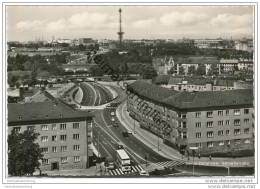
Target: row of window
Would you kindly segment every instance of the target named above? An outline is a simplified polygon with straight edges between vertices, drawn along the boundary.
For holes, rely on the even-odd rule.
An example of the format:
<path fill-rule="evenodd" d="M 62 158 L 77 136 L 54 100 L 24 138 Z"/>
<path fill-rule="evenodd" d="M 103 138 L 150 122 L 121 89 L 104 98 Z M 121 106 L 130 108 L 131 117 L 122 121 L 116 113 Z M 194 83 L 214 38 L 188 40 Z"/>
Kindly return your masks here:
<path fill-rule="evenodd" d="M 240 109 L 237 109 L 233 110 L 233 115 L 241 115 L 241 111 Z M 206 113 L 206 117 L 208 118 L 213 117 L 213 111 L 210 111 Z M 223 110 L 219 110 L 218 112 L 218 116 L 222 116 L 224 115 L 224 111 Z M 201 112 L 195 112 L 195 117 L 197 118 L 201 117 Z M 230 110 L 225 110 L 225 115 L 228 116 L 230 115 Z M 244 109 L 244 114 L 249 114 L 249 109 Z"/>
<path fill-rule="evenodd" d="M 67 163 L 68 161 L 68 157 L 61 157 L 60 159 L 61 163 Z M 50 163 L 49 159 L 43 159 L 42 162 L 43 166 L 44 165 L 50 164 Z M 73 156 L 74 163 L 75 162 L 80 162 L 80 156 Z"/>
<path fill-rule="evenodd" d="M 215 144 L 219 145 L 220 146 L 224 146 L 226 143 L 226 145 L 230 145 L 231 143 L 231 141 L 229 140 L 225 140 L 227 141 L 220 141 L 216 143 Z M 214 142 L 207 142 L 207 148 L 211 148 L 215 146 L 214 145 Z M 242 140 L 240 139 L 235 139 L 234 142 L 235 145 L 237 145 L 241 144 Z M 249 144 L 250 143 L 250 139 L 246 139 L 244 142 L 245 144 Z M 196 146 L 200 148 L 202 147 L 202 143 L 196 143 Z"/>
<path fill-rule="evenodd" d="M 45 154 L 48 153 L 49 153 L 49 147 L 42 147 L 41 150 L 41 152 Z M 60 146 L 60 151 L 62 152 L 66 152 L 68 149 L 68 147 L 66 146 Z M 80 151 L 80 145 L 73 145 L 73 150 L 76 151 Z M 58 152 L 57 148 L 58 150 L 57 146 L 54 146 L 51 148 L 53 153 L 54 153 Z"/>
<path fill-rule="evenodd" d="M 241 120 L 239 119 L 235 119 L 233 123 L 235 127 L 236 126 L 240 126 L 241 124 Z M 209 128 L 213 127 L 213 121 L 208 121 L 207 123 L 206 121 L 206 126 Z M 224 124 L 224 120 L 220 120 L 219 122 L 218 120 L 218 126 L 223 126 Z M 196 122 L 195 125 L 196 128 L 201 128 L 201 122 Z M 249 120 L 250 121 L 247 117 L 245 120 L 244 118 L 244 124 L 249 124 Z M 225 120 L 225 125 L 230 125 L 230 120 Z"/>
<path fill-rule="evenodd" d="M 214 133 L 213 131 L 209 131 L 208 133 L 207 131 L 207 138 L 212 138 L 214 137 Z M 241 133 L 241 129 L 234 129 L 234 135 L 240 135 Z M 219 130 L 217 133 L 218 136 L 224 136 L 224 130 Z M 195 135 L 196 138 L 201 138 L 202 135 L 201 132 L 196 132 Z M 244 130 L 244 134 L 249 134 L 249 130 L 250 132 L 249 128 L 245 128 Z M 225 134 L 228 135 L 230 135 L 230 130 L 226 130 Z"/>
<path fill-rule="evenodd" d="M 41 136 L 41 142 L 48 142 L 49 137 L 47 136 Z M 60 140 L 62 141 L 66 141 L 67 139 L 67 135 L 60 135 Z M 73 134 L 73 139 L 75 140 L 79 140 L 80 139 L 80 135 L 78 134 Z M 53 141 L 57 141 L 57 135 L 52 135 L 51 140 Z"/>
<path fill-rule="evenodd" d="M 60 126 L 60 130 L 66 130 L 67 126 L 67 124 L 65 123 L 61 123 Z M 41 130 L 44 131 L 48 131 L 49 129 L 48 125 L 41 125 Z M 79 129 L 79 125 L 81 124 L 77 123 L 73 123 L 73 129 Z M 57 130 L 57 125 L 56 124 L 52 124 L 51 127 L 52 130 Z"/>
<path fill-rule="evenodd" d="M 49 126 L 47 125 L 41 125 L 41 130 L 43 131 L 47 131 L 49 130 Z M 62 123 L 61 125 L 60 123 L 60 130 L 66 130 L 66 125 L 67 127 L 66 123 Z M 78 123 L 73 123 L 73 129 L 79 129 L 80 124 Z M 14 128 L 15 132 L 19 132 L 21 131 L 21 127 L 14 127 L 13 130 Z M 52 124 L 51 127 L 52 130 L 57 130 L 57 126 L 56 124 Z M 35 128 L 35 126 L 27 126 L 27 130 L 34 130 Z"/>

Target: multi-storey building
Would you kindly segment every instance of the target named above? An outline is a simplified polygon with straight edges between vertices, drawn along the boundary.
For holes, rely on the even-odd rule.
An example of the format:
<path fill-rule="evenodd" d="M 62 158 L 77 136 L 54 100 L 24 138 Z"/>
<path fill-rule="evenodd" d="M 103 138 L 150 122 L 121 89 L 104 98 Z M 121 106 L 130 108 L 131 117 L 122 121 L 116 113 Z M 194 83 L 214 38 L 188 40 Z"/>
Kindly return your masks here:
<path fill-rule="evenodd" d="M 254 119 L 253 96 L 253 91 L 248 89 L 240 90 L 216 91 L 190 92 L 182 91 L 174 91 L 141 81 L 138 81 L 128 86 L 128 92 L 127 109 L 132 117 L 140 122 L 140 126 L 163 138 L 165 143 L 177 148 L 182 151 L 191 152 L 190 147 L 198 147 L 198 152 L 202 155 L 206 155 L 218 153 L 229 153 L 235 151 L 254 149 Z M 149 108 L 149 113 L 146 112 Z M 153 118 L 156 114 L 156 119 Z M 158 117 L 160 118 L 158 122 Z"/>
<path fill-rule="evenodd" d="M 235 41 L 235 49 L 238 50 L 252 52 L 253 50 L 254 45 L 253 44 L 253 39 L 247 39 L 246 38 L 239 40 Z"/>
<path fill-rule="evenodd" d="M 52 101 L 36 102 L 21 104 L 8 104 L 8 133 L 10 134 L 13 129 L 18 132 L 22 132 L 29 129 L 33 129 L 39 135 L 36 142 L 38 143 L 44 156 L 41 162 L 41 170 L 70 169 L 80 169 L 87 168 L 89 164 L 89 158 L 94 154 L 90 146 L 92 142 L 92 117 L 88 114 L 76 111 L 72 109 L 68 106 L 57 100 L 58 101 Z"/>
<path fill-rule="evenodd" d="M 219 69 L 219 74 L 231 72 L 240 70 L 241 71 L 253 71 L 253 60 L 251 59 L 220 59 L 219 63 L 217 65 L 218 71 Z"/>
<path fill-rule="evenodd" d="M 224 48 L 221 44 L 221 42 L 224 40 L 220 39 L 196 39 L 195 38 L 194 43 L 197 48 L 220 48 L 220 49 Z"/>
<path fill-rule="evenodd" d="M 154 83 L 161 86 L 162 87 L 174 90 L 175 91 L 186 91 L 190 92 L 201 91 L 220 91 L 227 90 L 244 89 L 248 89 L 253 88 L 253 81 L 237 81 L 233 79 L 224 79 L 222 78 L 216 79 L 197 77 L 175 77 L 167 75 L 159 75 L 154 81 Z"/>

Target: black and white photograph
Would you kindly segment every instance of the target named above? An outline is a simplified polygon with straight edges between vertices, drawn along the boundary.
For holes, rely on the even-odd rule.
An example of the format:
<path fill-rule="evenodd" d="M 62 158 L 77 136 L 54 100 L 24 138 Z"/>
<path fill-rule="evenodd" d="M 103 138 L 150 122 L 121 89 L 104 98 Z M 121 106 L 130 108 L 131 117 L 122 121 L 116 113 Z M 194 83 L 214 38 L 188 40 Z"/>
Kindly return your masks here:
<path fill-rule="evenodd" d="M 206 183 L 205 187 L 218 183 L 214 188 L 235 188 L 222 183 L 233 184 L 239 183 L 242 188 L 255 188 L 258 176 L 257 94 L 258 26 L 258 2 L 179 3 L 119 2 L 96 3 L 90 2 L 10 2 L 2 2 L 2 82 L 1 86 L 2 120 L 1 136 L 2 144 L 2 184 L 27 183 L 22 179 L 28 180 L 27 187 L 33 182 L 38 183 L 72 182 L 133 183 L 139 182 L 150 183 Z M 232 179 L 224 181 L 220 179 Z"/>

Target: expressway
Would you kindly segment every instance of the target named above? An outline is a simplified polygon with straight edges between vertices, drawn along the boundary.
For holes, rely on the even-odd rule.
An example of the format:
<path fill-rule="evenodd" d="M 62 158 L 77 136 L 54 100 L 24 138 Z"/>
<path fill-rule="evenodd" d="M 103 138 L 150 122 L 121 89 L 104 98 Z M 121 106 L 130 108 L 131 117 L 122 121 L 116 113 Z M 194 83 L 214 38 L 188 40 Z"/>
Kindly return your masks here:
<path fill-rule="evenodd" d="M 82 82 L 80 85 L 81 88 L 83 92 L 83 96 L 82 100 L 81 105 L 88 106 L 96 106 L 104 104 L 112 100 L 112 94 L 105 88 L 99 84 L 90 82 Z"/>
<path fill-rule="evenodd" d="M 145 163 L 146 161 L 151 162 L 157 162 L 166 161 L 170 160 L 164 157 L 163 157 L 148 147 L 142 142 L 135 137 L 134 135 L 130 134 L 126 138 L 122 133 L 128 131 L 120 123 L 115 115 L 116 107 L 110 107 L 103 110 L 96 111 L 94 119 L 95 125 L 93 132 L 94 137 L 93 138 L 95 147 L 97 148 L 101 156 L 105 157 L 109 160 L 115 160 L 115 151 L 117 148 L 119 142 L 123 144 L 126 150 L 130 155 L 135 162 L 141 164 Z M 99 105 L 103 103 L 107 102 L 111 99 L 110 95 L 107 90 L 100 86 L 100 84 L 94 83 L 87 83 L 85 82 L 80 85 L 83 90 L 84 97 L 83 98 L 82 104 L 86 105 Z M 119 97 L 115 101 L 115 103 L 119 103 L 124 101 L 126 96 L 121 89 L 115 86 L 110 87 L 119 92 Z M 116 124 L 119 127 L 115 127 Z"/>

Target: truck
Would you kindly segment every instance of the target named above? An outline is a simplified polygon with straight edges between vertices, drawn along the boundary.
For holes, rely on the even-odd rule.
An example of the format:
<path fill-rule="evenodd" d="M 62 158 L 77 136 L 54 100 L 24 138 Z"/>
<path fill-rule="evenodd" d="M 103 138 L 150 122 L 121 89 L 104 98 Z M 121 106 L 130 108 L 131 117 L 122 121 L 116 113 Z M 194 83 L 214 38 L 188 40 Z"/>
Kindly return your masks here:
<path fill-rule="evenodd" d="M 119 168 L 122 168 L 120 169 L 124 172 L 131 172 L 131 162 L 129 157 L 127 153 L 124 149 L 118 149 L 120 150 L 116 150 L 117 158 L 116 163 Z"/>

